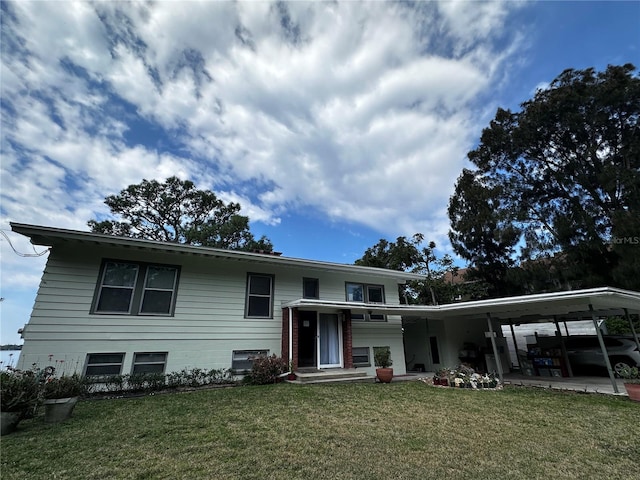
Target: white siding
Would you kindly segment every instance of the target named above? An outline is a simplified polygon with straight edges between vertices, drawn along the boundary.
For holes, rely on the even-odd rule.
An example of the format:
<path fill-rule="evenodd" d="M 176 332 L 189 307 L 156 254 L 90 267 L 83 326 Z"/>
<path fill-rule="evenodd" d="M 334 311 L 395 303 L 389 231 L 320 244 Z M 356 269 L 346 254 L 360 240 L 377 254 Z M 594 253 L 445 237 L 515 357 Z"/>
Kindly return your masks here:
<path fill-rule="evenodd" d="M 40 285 L 31 317 L 24 334 L 25 341 L 20 360 L 20 367 L 27 367 L 33 363 L 46 364 L 51 356 L 55 360 L 64 360 L 65 369 L 83 370 L 87 353 L 125 352 L 123 373 L 129 373 L 134 352 L 169 352 L 166 372 L 192 367 L 211 368 L 230 368 L 233 350 L 267 349 L 280 355 L 282 321 L 281 304 L 302 298 L 302 277 L 319 278 L 320 299 L 345 301 L 345 282 L 359 282 L 371 284 L 384 284 L 387 304 L 398 304 L 397 286 L 395 282 L 361 275 L 345 278 L 343 274 L 298 268 L 258 265 L 249 262 L 192 255 L 154 253 L 136 248 L 100 247 L 89 244 L 77 244 L 72 247 L 57 247 L 52 250 Z M 178 265 L 181 269 L 174 316 L 92 314 L 91 309 L 103 258 Z M 391 346 L 395 372 L 404 374 L 404 358 L 400 317 L 390 317 L 386 323 L 353 322 L 353 346 Z M 273 318 L 244 318 L 247 272 L 274 275 L 274 299 Z"/>

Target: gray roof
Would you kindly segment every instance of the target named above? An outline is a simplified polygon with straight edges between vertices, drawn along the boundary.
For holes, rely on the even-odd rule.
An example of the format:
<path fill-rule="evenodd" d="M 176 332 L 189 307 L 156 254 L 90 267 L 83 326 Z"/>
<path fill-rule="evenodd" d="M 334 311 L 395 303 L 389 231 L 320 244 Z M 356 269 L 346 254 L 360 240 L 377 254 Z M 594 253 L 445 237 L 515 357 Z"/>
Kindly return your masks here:
<path fill-rule="evenodd" d="M 142 249 L 181 254 L 188 254 L 234 260 L 246 261 L 254 263 L 271 264 L 287 267 L 299 267 L 307 269 L 356 274 L 388 278 L 392 278 L 401 283 L 411 280 L 424 280 L 424 275 L 380 268 L 369 267 L 312 260 L 266 254 L 190 245 L 175 243 L 116 236 L 73 230 L 11 222 L 12 231 L 30 238 L 33 244 L 52 247 L 58 244 L 72 242 L 127 247 L 134 247 Z"/>

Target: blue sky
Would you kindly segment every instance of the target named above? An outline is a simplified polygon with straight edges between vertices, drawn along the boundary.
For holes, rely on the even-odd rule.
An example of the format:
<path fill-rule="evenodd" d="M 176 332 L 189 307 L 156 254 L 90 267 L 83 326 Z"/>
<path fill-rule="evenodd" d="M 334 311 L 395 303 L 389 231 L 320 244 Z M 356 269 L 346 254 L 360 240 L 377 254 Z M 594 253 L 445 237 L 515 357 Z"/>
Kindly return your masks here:
<path fill-rule="evenodd" d="M 26 239 L 9 232 L 9 221 L 85 230 L 87 220 L 108 215 L 103 198 L 141 180 L 176 175 L 216 192 L 223 200 L 240 202 L 256 236 L 265 235 L 287 256 L 351 263 L 380 239 L 421 232 L 437 243 L 440 255 L 450 252 L 446 206 L 467 156 L 499 106 L 514 109 L 567 68 L 605 68 L 607 64 L 640 63 L 640 2 L 310 2 L 167 2 L 145 3 L 105 2 L 2 2 L 1 96 L 2 100 L 0 225 L 19 252 L 34 252 Z M 16 331 L 27 322 L 46 257 L 29 259 L 14 254 L 5 238 L 0 239 L 1 343 L 19 342 Z"/>

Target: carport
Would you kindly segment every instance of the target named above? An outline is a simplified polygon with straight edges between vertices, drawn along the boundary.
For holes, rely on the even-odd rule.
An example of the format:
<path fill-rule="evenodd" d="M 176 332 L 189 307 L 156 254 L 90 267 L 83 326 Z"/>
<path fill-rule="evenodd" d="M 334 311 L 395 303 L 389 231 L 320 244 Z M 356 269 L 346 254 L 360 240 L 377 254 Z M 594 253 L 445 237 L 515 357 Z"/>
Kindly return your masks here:
<path fill-rule="evenodd" d="M 354 302 L 301 299 L 288 303 L 286 307 L 320 307 L 334 309 L 338 311 L 349 310 L 354 313 L 366 312 L 387 315 L 398 315 L 404 318 L 419 318 L 429 320 L 463 320 L 471 323 L 486 322 L 487 328 L 485 335 L 490 341 L 495 359 L 499 358 L 494 325 L 511 325 L 515 323 L 555 322 L 557 331 L 560 332 L 559 322 L 566 322 L 589 319 L 593 322 L 604 357 L 613 390 L 618 394 L 619 390 L 602 335 L 597 323 L 599 319 L 611 316 L 623 316 L 629 322 L 636 344 L 640 351 L 640 341 L 631 321 L 631 315 L 640 315 L 640 292 L 631 291 L 608 287 L 509 297 L 449 304 L 436 306 L 375 304 Z M 501 362 L 496 361 L 497 371 L 501 381 L 505 380 Z"/>
<path fill-rule="evenodd" d="M 632 322 L 631 315 L 640 314 L 640 292 L 629 291 L 607 287 L 559 292 L 493 299 L 432 307 L 432 311 L 427 314 L 429 318 L 464 318 L 470 321 L 479 321 L 486 320 L 488 329 L 486 336 L 491 339 L 494 356 L 498 357 L 495 339 L 496 335 L 492 320 L 511 327 L 515 323 L 555 322 L 556 330 L 564 349 L 559 323 L 582 320 L 589 320 L 593 323 L 603 355 L 613 390 L 618 393 L 618 387 L 603 337 L 598 324 L 599 319 L 611 316 L 623 316 L 628 322 L 638 349 L 640 350 L 640 340 Z M 500 362 L 496 362 L 499 377 L 503 380 L 504 373 Z M 517 351 L 517 343 L 512 329 L 513 340 Z"/>

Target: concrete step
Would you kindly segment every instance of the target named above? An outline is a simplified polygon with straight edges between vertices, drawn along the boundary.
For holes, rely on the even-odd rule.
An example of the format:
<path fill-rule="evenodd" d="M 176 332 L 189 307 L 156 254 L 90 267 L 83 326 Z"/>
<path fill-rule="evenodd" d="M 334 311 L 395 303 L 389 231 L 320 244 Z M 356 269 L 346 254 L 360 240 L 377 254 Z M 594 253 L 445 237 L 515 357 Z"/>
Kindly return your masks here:
<path fill-rule="evenodd" d="M 296 372 L 296 378 L 295 383 L 317 383 L 335 381 L 364 380 L 368 378 L 365 371 L 354 369 L 329 369 L 313 372 Z"/>

